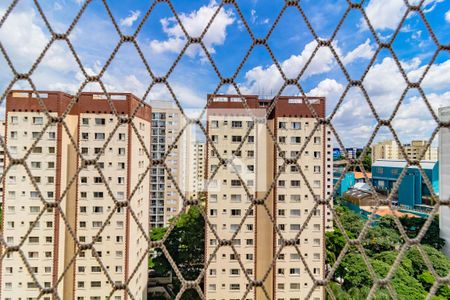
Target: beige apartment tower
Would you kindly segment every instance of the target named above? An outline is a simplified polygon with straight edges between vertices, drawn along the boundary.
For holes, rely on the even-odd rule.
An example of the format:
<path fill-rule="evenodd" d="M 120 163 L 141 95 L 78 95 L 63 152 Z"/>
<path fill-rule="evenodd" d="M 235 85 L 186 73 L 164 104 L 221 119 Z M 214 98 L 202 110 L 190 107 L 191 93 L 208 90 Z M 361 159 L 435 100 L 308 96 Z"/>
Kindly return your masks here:
<path fill-rule="evenodd" d="M 205 295 L 208 300 L 255 299 L 266 299 L 263 288 L 252 288 L 248 286 L 249 281 L 263 281 L 264 288 L 271 299 L 283 300 L 304 299 L 310 293 L 310 299 L 325 299 L 325 293 L 321 287 L 313 289 L 313 281 L 308 273 L 318 279 L 325 278 L 325 232 L 332 229 L 332 215 L 324 203 L 314 201 L 331 197 L 332 186 L 331 175 L 332 161 L 331 138 L 326 126 L 321 124 L 316 128 L 318 122 L 302 97 L 279 97 L 275 99 L 263 100 L 253 95 L 245 96 L 247 108 L 237 95 L 211 95 L 211 101 L 207 109 L 207 128 L 212 144 L 207 146 L 206 177 L 208 181 L 206 207 L 209 219 L 220 241 L 210 227 L 206 228 L 206 259 L 210 261 L 205 278 Z M 325 98 L 307 98 L 319 118 L 325 118 Z M 225 167 L 220 165 L 218 155 L 224 160 L 235 159 Z M 290 159 L 295 157 L 303 150 L 297 163 Z M 300 174 L 300 168 L 308 181 L 309 185 Z M 269 106 L 274 106 L 272 112 L 267 116 Z M 308 265 L 303 264 L 298 249 Z M 284 165 L 283 157 L 287 158 L 288 164 Z M 265 205 L 260 205 L 265 198 Z"/>
<path fill-rule="evenodd" d="M 121 288 L 110 294 L 114 285 L 127 284 L 128 290 L 134 299 L 146 299 L 148 246 L 145 236 L 148 232 L 149 177 L 146 171 L 150 164 L 145 148 L 150 149 L 151 107 L 141 104 L 139 100 L 131 94 L 110 94 L 111 104 L 104 95 L 96 93 L 82 93 L 73 106 L 69 104 L 73 97 L 62 92 L 39 92 L 39 98 L 31 91 L 14 91 L 9 93 L 6 104 L 6 146 L 13 159 L 25 158 L 24 164 L 15 164 L 5 173 L 3 203 L 3 235 L 9 247 L 17 246 L 23 238 L 20 250 L 42 288 L 55 287 L 60 299 L 92 300 L 97 299 L 130 299 L 129 295 Z M 18 251 L 3 247 L 2 252 L 7 251 L 1 266 L 1 299 L 36 299 L 39 295 L 39 290 Z M 144 228 L 143 233 L 130 213 L 131 208 Z M 49 293 L 39 298 L 45 300 L 56 299 L 56 294 Z M 64 125 L 57 120 L 64 115 Z M 33 182 L 29 179 L 27 168 L 33 178 Z M 5 165 L 11 162 L 5 156 Z M 76 236 L 78 247 L 71 235 Z M 57 202 L 61 210 L 54 207 Z M 120 115 L 121 121 L 114 114 Z"/>
<path fill-rule="evenodd" d="M 409 144 L 404 144 L 403 147 L 407 156 L 413 160 L 438 160 L 438 148 L 430 146 L 427 150 L 427 141 L 423 140 L 414 140 Z M 396 141 L 392 140 L 385 140 L 372 145 L 372 161 L 383 159 L 395 160 L 404 159 L 404 156 L 401 150 Z M 421 158 L 423 151 L 425 151 L 424 156 Z"/>
<path fill-rule="evenodd" d="M 170 175 L 162 164 L 153 166 L 151 170 L 150 189 L 150 198 L 149 219 L 151 228 L 168 226 L 170 219 L 178 214 L 182 206 L 182 199 L 176 185 L 177 184 L 182 193 L 185 193 L 187 183 L 185 174 L 186 170 L 186 151 L 185 147 L 187 138 L 187 134 L 183 134 L 177 139 L 177 138 L 185 126 L 186 122 L 179 109 L 170 101 L 165 101 L 156 100 L 151 101 L 152 109 L 152 124 L 151 128 L 152 148 L 152 158 L 158 160 L 165 157 L 164 161 L 170 171 Z M 173 180 L 169 179 L 171 174 Z"/>

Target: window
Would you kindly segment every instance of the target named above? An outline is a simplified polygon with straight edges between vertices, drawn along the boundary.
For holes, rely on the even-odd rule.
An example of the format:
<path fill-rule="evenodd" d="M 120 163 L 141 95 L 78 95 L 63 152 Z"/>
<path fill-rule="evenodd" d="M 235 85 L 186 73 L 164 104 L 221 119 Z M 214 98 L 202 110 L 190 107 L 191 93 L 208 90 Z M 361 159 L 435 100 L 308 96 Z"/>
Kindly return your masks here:
<path fill-rule="evenodd" d="M 105 125 L 105 118 L 95 118 L 95 125 Z"/>
<path fill-rule="evenodd" d="M 278 128 L 281 129 L 286 129 L 286 122 L 279 122 L 278 124 Z"/>
<path fill-rule="evenodd" d="M 232 181 L 231 179 L 231 186 L 233 187 L 237 187 L 241 186 L 241 181 L 237 179 L 233 179 Z"/>
<path fill-rule="evenodd" d="M 240 284 L 230 284 L 230 290 L 240 290 Z"/>
<path fill-rule="evenodd" d="M 241 216 L 241 210 L 239 209 L 231 209 L 231 216 Z"/>
<path fill-rule="evenodd" d="M 320 166 L 314 166 L 314 173 L 319 174 L 321 173 L 321 169 Z"/>
<path fill-rule="evenodd" d="M 99 281 L 91 281 L 91 288 L 97 288 L 101 287 L 101 282 Z"/>
<path fill-rule="evenodd" d="M 32 121 L 34 125 L 42 125 L 43 123 L 43 117 L 33 117 L 33 121 Z"/>
<path fill-rule="evenodd" d="M 296 130 L 301 129 L 301 123 L 299 122 L 292 122 L 291 124 L 291 128 Z"/>
<path fill-rule="evenodd" d="M 232 128 L 242 128 L 242 121 L 232 121 Z"/>
<path fill-rule="evenodd" d="M 247 157 L 249 158 L 253 158 L 254 156 L 254 152 L 252 149 L 251 151 L 247 151 Z"/>
<path fill-rule="evenodd" d="M 97 140 L 104 140 L 105 138 L 105 133 L 95 133 L 94 137 L 96 141 Z"/>
<path fill-rule="evenodd" d="M 290 275 L 300 275 L 300 268 L 290 268 Z"/>
<path fill-rule="evenodd" d="M 88 140 L 89 138 L 89 133 L 85 132 L 82 132 L 81 135 L 81 139 L 84 140 Z"/>
<path fill-rule="evenodd" d="M 237 194 L 232 194 L 231 197 L 231 202 L 241 202 L 241 195 Z"/>
<path fill-rule="evenodd" d="M 292 188 L 293 187 L 300 187 L 300 180 L 291 180 L 290 184 Z"/>
<path fill-rule="evenodd" d="M 89 118 L 82 118 L 82 125 L 89 125 Z"/>
<path fill-rule="evenodd" d="M 293 231 L 299 231 L 301 227 L 301 225 L 299 224 L 290 224 L 290 230 Z"/>
<path fill-rule="evenodd" d="M 278 142 L 282 144 L 285 144 L 286 142 L 286 136 L 279 136 L 278 138 Z"/>
<path fill-rule="evenodd" d="M 299 203 L 301 200 L 301 196 L 299 195 L 291 195 L 290 197 L 290 201 L 294 203 Z"/>
<path fill-rule="evenodd" d="M 290 212 L 290 216 L 300 216 L 300 209 L 291 209 Z"/>
<path fill-rule="evenodd" d="M 219 126 L 219 121 L 215 120 L 214 120 L 212 121 L 211 122 L 211 128 L 218 128 Z"/>
<path fill-rule="evenodd" d="M 230 275 L 239 275 L 240 273 L 240 269 L 230 269 Z"/>
<path fill-rule="evenodd" d="M 42 152 L 42 147 L 35 147 L 32 149 L 32 153 L 37 154 L 41 154 Z"/>
<path fill-rule="evenodd" d="M 232 141 L 233 143 L 237 143 L 242 141 L 242 136 L 238 136 L 234 135 L 232 137 Z"/>
<path fill-rule="evenodd" d="M 298 136 L 292 136 L 291 139 L 291 144 L 300 144 L 301 142 L 301 138 Z"/>
<path fill-rule="evenodd" d="M 35 162 L 35 161 L 33 162 L 32 160 L 31 164 L 31 168 L 36 169 L 40 169 L 41 167 L 41 162 Z"/>

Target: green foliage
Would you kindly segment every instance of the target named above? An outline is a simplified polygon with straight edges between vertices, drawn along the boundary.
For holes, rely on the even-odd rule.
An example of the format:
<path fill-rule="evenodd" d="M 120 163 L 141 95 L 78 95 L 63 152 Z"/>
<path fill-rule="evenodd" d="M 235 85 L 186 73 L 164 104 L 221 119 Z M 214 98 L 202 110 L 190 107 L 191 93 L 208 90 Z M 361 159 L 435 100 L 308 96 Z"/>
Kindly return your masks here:
<path fill-rule="evenodd" d="M 195 206 L 191 206 L 186 213 L 182 214 L 176 222 L 175 226 L 165 241 L 164 244 L 185 280 L 195 280 L 203 269 L 204 264 L 205 223 L 201 211 L 201 207 Z M 154 270 L 159 274 L 165 275 L 171 272 L 175 275 L 172 267 L 161 249 L 156 249 L 156 252 L 149 263 L 153 265 Z M 150 235 L 151 240 L 161 240 L 167 232 L 167 228 L 154 228 Z M 200 298 L 195 290 L 188 290 L 183 295 L 181 299 L 186 300 L 196 300 Z M 174 276 L 174 293 L 178 292 L 181 286 L 179 279 Z"/>
<path fill-rule="evenodd" d="M 430 245 L 435 248 L 439 250 L 443 248 L 445 244 L 445 240 L 440 237 L 439 221 L 439 217 L 435 216 L 426 232 L 421 241 L 421 244 L 425 244 Z M 407 233 L 408 237 L 412 238 L 416 237 L 426 221 L 426 219 L 416 218 L 410 218 L 404 217 L 399 219 L 405 229 L 406 233 Z"/>
<path fill-rule="evenodd" d="M 374 221 L 368 229 L 362 241 L 369 262 L 377 277 L 383 278 L 387 275 L 398 256 L 398 250 L 404 242 L 396 225 L 394 217 L 387 216 Z M 435 279 L 426 265 L 416 246 L 406 251 L 391 280 L 391 284 L 397 295 L 398 299 L 425 299 L 429 290 L 434 283 Z M 330 286 L 336 299 L 366 299 L 373 284 L 373 279 L 361 254 L 355 247 L 350 247 L 336 271 L 333 278 L 335 282 Z M 435 227 L 429 228 L 422 241 L 425 245 L 420 245 L 429 258 L 439 276 L 446 276 L 450 269 L 450 260 L 440 251 L 431 246 L 436 245 L 439 249 L 442 245 Z M 336 212 L 346 232 L 350 238 L 358 238 L 365 221 L 355 213 L 345 207 L 336 206 Z M 332 266 L 345 245 L 346 241 L 339 229 L 335 226 L 335 231 L 326 233 L 327 263 Z M 410 237 L 416 236 L 425 220 L 418 219 L 402 219 L 401 222 Z M 439 286 L 436 294 L 432 299 L 437 300 L 450 299 L 450 289 L 447 285 Z M 375 294 L 374 299 L 392 299 L 386 289 L 378 289 Z M 439 220 L 435 219 L 432 224 Z"/>

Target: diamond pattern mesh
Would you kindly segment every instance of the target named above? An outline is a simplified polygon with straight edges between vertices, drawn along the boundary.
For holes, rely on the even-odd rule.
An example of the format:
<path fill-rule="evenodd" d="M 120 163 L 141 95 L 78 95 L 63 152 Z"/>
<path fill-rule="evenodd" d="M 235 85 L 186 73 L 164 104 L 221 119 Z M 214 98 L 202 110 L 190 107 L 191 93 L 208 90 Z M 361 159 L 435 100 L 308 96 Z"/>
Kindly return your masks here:
<path fill-rule="evenodd" d="M 312 25 L 300 1 L 287 0 L 265 36 L 256 37 L 241 10 L 239 1 L 222 0 L 200 36 L 190 36 L 171 1 L 167 0 L 153 1 L 132 35 L 124 35 L 106 0 L 102 2 L 110 18 L 104 21 L 112 23 L 120 39 L 98 74 L 94 76 L 89 75 L 78 56 L 70 39 L 75 27 L 92 1 L 83 3 L 66 32 L 55 32 L 54 28 L 41 7 L 39 0 L 33 3 L 51 35 L 51 39 L 27 73 L 19 73 L 7 51 L 0 42 L 0 51 L 14 76 L 0 97 L 3 104 L 10 89 L 19 81 L 26 81 L 39 98 L 39 105 L 47 117 L 41 133 L 22 158 L 16 159 L 5 146 L 5 140 L 1 137 L 0 142 L 8 162 L 4 169 L 3 178 L 15 167 L 23 168 L 28 175 L 27 181 L 39 192 L 39 184 L 33 174 L 28 158 L 33 148 L 39 143 L 50 126 L 60 124 L 70 139 L 71 144 L 77 149 L 76 155 L 82 163 L 59 198 L 53 203 L 40 193 L 41 209 L 20 242 L 11 245 L 0 235 L 3 262 L 7 254 L 19 255 L 27 272 L 39 291 L 36 297 L 41 298 L 52 294 L 57 300 L 62 298 L 56 287 L 69 275 L 66 268 L 56 282 L 56 286 L 44 287 L 41 279 L 34 274 L 30 263 L 21 248 L 46 210 L 52 208 L 60 212 L 63 222 L 74 241 L 77 249 L 73 261 L 83 250 L 91 250 L 103 273 L 110 283 L 111 295 L 118 291 L 125 291 L 130 299 L 135 299 L 128 286 L 138 268 L 129 271 L 130 277 L 128 282 L 114 283 L 109 271 L 102 262 L 102 257 L 95 254 L 96 238 L 90 243 L 81 243 L 65 216 L 60 204 L 68 190 L 85 168 L 95 168 L 101 177 L 111 198 L 113 208 L 94 237 L 99 237 L 108 222 L 121 207 L 130 211 L 133 220 L 147 240 L 149 253 L 156 248 L 161 248 L 182 285 L 175 299 L 179 299 L 188 288 L 196 290 L 200 298 L 205 299 L 201 284 L 210 260 L 205 262 L 204 270 L 196 280 L 186 280 L 166 248 L 164 243 L 175 227 L 175 223 L 171 224 L 161 241 L 151 241 L 129 203 L 129 199 L 121 201 L 115 198 L 98 163 L 101 156 L 122 124 L 129 122 L 135 134 L 139 137 L 138 130 L 132 121 L 137 111 L 126 121 L 115 110 L 103 80 L 103 76 L 124 44 L 128 44 L 135 48 L 152 81 L 140 101 L 146 102 L 151 89 L 158 84 L 165 85 L 170 92 L 176 105 L 186 120 L 186 125 L 161 160 L 152 159 L 149 148 L 144 150 L 150 162 L 146 174 L 155 165 L 162 165 L 183 199 L 183 208 L 178 215 L 183 214 L 188 206 L 198 205 L 206 224 L 220 242 L 218 247 L 230 247 L 237 252 L 230 240 L 223 240 L 213 228 L 203 207 L 199 205 L 199 201 L 186 199 L 166 163 L 167 157 L 190 123 L 199 127 L 205 136 L 208 144 L 219 157 L 222 166 L 233 166 L 233 158 L 221 157 L 200 119 L 207 109 L 208 103 L 199 118 L 191 119 L 186 115 L 177 95 L 167 81 L 189 46 L 195 44 L 201 47 L 205 54 L 205 60 L 211 64 L 220 81 L 213 95 L 224 85 L 232 85 L 243 100 L 244 106 L 248 107 L 236 81 L 236 77 L 254 48 L 259 47 L 266 49 L 285 82 L 274 98 L 282 94 L 288 86 L 296 86 L 302 96 L 307 96 L 300 82 L 320 48 L 328 48 L 348 82 L 337 104 L 327 118 L 319 118 L 312 105 L 307 103 L 309 109 L 317 121 L 306 145 L 313 134 L 322 124 L 328 126 L 340 147 L 345 149 L 342 139 L 333 125 L 333 119 L 342 104 L 349 89 L 355 87 L 360 89 L 376 120 L 377 124 L 359 158 L 351 160 L 345 151 L 345 156 L 348 162 L 344 171 L 359 166 L 367 179 L 362 162 L 379 130 L 385 127 L 390 131 L 405 157 L 408 157 L 392 123 L 406 93 L 412 89 L 417 90 L 437 125 L 429 140 L 430 145 L 442 127 L 450 128 L 450 124 L 439 121 L 421 85 L 431 67 L 432 62 L 440 52 L 449 52 L 450 46 L 439 42 L 423 11 L 423 0 L 417 5 L 403 1 L 407 9 L 393 35 L 386 41 L 380 39 L 366 13 L 363 4 L 348 0 L 345 12 L 341 17 L 330 39 L 321 39 Z M 372 279 L 373 284 L 368 297 L 373 298 L 377 290 L 385 287 L 393 300 L 398 298 L 391 282 L 407 250 L 411 247 L 417 248 L 431 274 L 437 279 L 429 290 L 428 299 L 433 297 L 440 285 L 450 283 L 450 273 L 444 277 L 438 275 L 430 259 L 419 243 L 442 205 L 449 205 L 449 199 L 439 199 L 419 161 L 407 158 L 407 164 L 387 199 L 377 199 L 375 210 L 381 205 L 389 205 L 409 166 L 417 166 L 425 181 L 435 205 L 427 221 L 416 238 L 408 237 L 398 217 L 393 218 L 404 242 L 386 277 L 381 278 L 376 274 L 362 243 L 372 220 L 367 220 L 357 239 L 350 239 L 332 205 L 333 198 L 316 199 L 316 207 L 324 202 L 332 212 L 335 224 L 345 236 L 345 247 L 328 272 L 321 278 L 312 275 L 297 244 L 283 238 L 283 234 L 274 226 L 277 234 L 284 242 L 279 252 L 285 247 L 294 247 L 301 257 L 299 264 L 304 265 L 314 282 L 308 294 L 308 299 L 316 286 L 324 286 L 329 298 L 337 299 L 328 284 L 350 247 L 356 247 L 362 256 Z M 94 81 L 99 84 L 116 117 L 116 126 L 106 140 L 101 150 L 94 159 L 86 159 L 78 147 L 67 125 L 66 117 L 85 87 Z M 61 117 L 56 117 L 49 112 L 44 102 L 40 97 L 32 76 L 50 47 L 58 41 L 66 43 L 84 76 L 84 80 Z M 137 36 L 155 8 L 163 3 L 167 4 L 186 38 L 186 43 L 165 75 L 160 77 L 156 76 L 137 42 Z M 223 7 L 233 7 L 253 42 L 232 77 L 223 77 L 203 40 L 219 12 Z M 307 62 L 294 78 L 287 77 L 271 49 L 269 39 L 289 6 L 298 11 L 317 44 Z M 352 78 L 337 52 L 333 41 L 351 11 L 360 11 L 377 45 L 375 54 L 360 78 Z M 414 82 L 409 79 L 395 52 L 393 44 L 408 15 L 414 12 L 420 16 L 437 48 L 430 62 L 420 78 Z M 383 50 L 388 51 L 395 61 L 404 81 L 405 89 L 390 117 L 386 119 L 381 118 L 364 86 L 363 82 L 378 53 Z M 247 289 L 240 297 L 244 300 L 251 290 L 260 288 L 267 299 L 272 299 L 262 283 L 269 275 L 270 268 L 262 279 L 247 276 L 248 284 Z M 264 206 L 270 219 L 275 221 L 265 202 L 275 184 L 274 182 L 264 198 L 253 201 L 240 223 L 236 236 L 243 225 L 249 211 L 257 205 Z M 20 0 L 13 0 L 0 20 L 0 28 L 4 25 Z M 304 149 L 304 145 L 293 161 L 285 159 L 284 165 L 296 164 Z M 297 163 L 302 177 L 313 195 L 310 184 Z M 345 171 L 333 188 L 338 188 L 345 176 Z M 144 254 L 139 260 L 141 264 L 147 264 Z M 276 102 L 268 108 L 267 115 L 273 110 Z M 245 137 L 235 150 L 240 149 L 245 142 Z M 239 178 L 249 196 L 245 181 Z M 212 180 L 217 172 L 212 172 L 208 180 Z M 304 225 L 311 219 L 311 211 Z M 146 148 L 143 140 L 139 139 L 142 146 Z M 238 257 L 242 271 L 244 266 Z M 296 236 L 301 234 L 303 227 Z M 132 191 L 136 191 L 138 184 Z"/>

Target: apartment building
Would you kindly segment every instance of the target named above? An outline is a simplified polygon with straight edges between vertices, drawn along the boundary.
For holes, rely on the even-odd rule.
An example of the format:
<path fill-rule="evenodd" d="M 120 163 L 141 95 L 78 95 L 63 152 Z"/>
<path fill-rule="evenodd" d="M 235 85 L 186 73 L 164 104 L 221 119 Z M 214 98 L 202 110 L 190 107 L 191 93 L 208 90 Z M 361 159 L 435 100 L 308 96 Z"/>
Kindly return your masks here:
<path fill-rule="evenodd" d="M 439 135 L 439 160 L 440 168 L 439 195 L 441 200 L 450 200 L 450 128 L 441 128 Z M 450 256 L 450 206 L 440 206 L 440 236 L 447 242 L 443 250 L 449 258 Z M 450 122 L 450 107 L 447 107 L 439 109 L 439 117 L 442 122 Z"/>
<path fill-rule="evenodd" d="M 188 168 L 190 174 L 187 178 L 188 184 L 187 198 L 197 199 L 204 190 L 205 174 L 205 163 L 206 143 L 199 141 L 190 141 L 187 146 L 189 147 L 188 162 Z"/>
<path fill-rule="evenodd" d="M 5 153 L 2 144 L 0 144 L 0 177 L 3 181 L 3 175 L 5 164 L 4 166 L 4 162 L 5 156 L 4 158 Z M 0 121 L 0 135 L 3 142 L 5 142 L 5 123 L 4 121 Z M 3 185 L 0 181 L 0 199 L 3 199 Z"/>
<path fill-rule="evenodd" d="M 152 124 L 151 128 L 152 150 L 152 159 L 159 159 L 165 158 L 165 163 L 170 171 L 170 175 L 162 164 L 156 165 L 152 167 L 150 181 L 150 227 L 163 227 L 168 225 L 170 219 L 178 214 L 182 206 L 182 199 L 175 183 L 184 195 L 186 188 L 186 173 L 185 156 L 186 151 L 184 148 L 188 137 L 183 133 L 177 141 L 176 139 L 185 126 L 186 122 L 179 109 L 170 101 L 159 101 L 155 100 L 151 102 L 152 108 Z M 169 179 L 171 174 L 173 180 Z M 171 145 L 173 148 L 169 151 Z M 168 153 L 166 158 L 165 153 Z"/>
<path fill-rule="evenodd" d="M 435 147 L 430 147 L 426 149 L 428 141 L 423 140 L 414 140 L 408 144 L 404 144 L 403 147 L 407 156 L 411 159 L 416 160 L 438 160 L 438 149 Z M 387 159 L 394 160 L 404 159 L 404 156 L 400 148 L 397 143 L 393 140 L 385 140 L 372 145 L 372 161 L 383 159 Z M 423 151 L 425 151 L 424 156 L 421 158 Z"/>
<path fill-rule="evenodd" d="M 332 214 L 324 204 L 316 205 L 315 200 L 331 197 L 332 187 L 332 150 L 331 135 L 325 125 L 319 125 L 313 134 L 317 121 L 302 97 L 281 97 L 265 100 L 253 95 L 245 96 L 249 109 L 245 108 L 240 98 L 233 95 L 211 95 L 212 99 L 207 110 L 207 129 L 214 146 L 207 144 L 206 178 L 210 178 L 207 187 L 207 211 L 210 222 L 222 241 L 218 241 L 210 228 L 206 228 L 206 258 L 211 260 L 205 279 L 205 293 L 208 300 L 235 299 L 265 299 L 263 288 L 251 288 L 247 294 L 248 280 L 265 280 L 263 284 L 271 299 L 283 300 L 304 299 L 314 286 L 307 269 L 319 280 L 325 277 L 325 232 L 332 229 Z M 325 117 L 325 98 L 307 98 L 319 118 Z M 310 299 L 325 299 L 324 289 L 318 287 L 313 290 Z M 222 159 L 235 158 L 227 167 L 219 166 L 219 154 Z M 296 157 L 304 146 L 297 165 L 292 160 L 285 166 L 283 160 Z M 265 199 L 266 208 L 262 205 L 250 206 L 255 199 Z M 236 251 L 228 245 L 217 248 L 224 241 L 230 241 Z M 294 244 L 296 244 L 307 264 L 303 264 Z M 272 105 L 273 109 L 266 119 L 267 108 Z M 299 171 L 301 169 L 308 180 L 308 185 Z M 282 247 L 283 239 L 290 244 Z"/>
<path fill-rule="evenodd" d="M 96 299 L 130 299 L 125 290 L 118 290 L 110 295 L 114 284 L 127 283 L 130 294 L 136 299 L 145 299 L 147 282 L 147 244 L 145 236 L 148 232 L 149 177 L 145 172 L 150 163 L 143 147 L 150 149 L 151 107 L 142 104 L 131 94 L 111 94 L 112 106 L 106 99 L 105 95 L 94 93 L 82 93 L 74 106 L 69 106 L 72 96 L 59 92 L 39 92 L 40 102 L 34 93 L 29 91 L 13 91 L 8 94 L 6 105 L 6 145 L 13 158 L 20 159 L 25 157 L 25 163 L 35 180 L 31 181 L 23 165 L 15 165 L 5 175 L 3 203 L 3 236 L 9 246 L 19 245 L 21 239 L 26 240 L 19 246 L 30 267 L 28 270 L 18 252 L 8 252 L 1 263 L 1 299 L 36 299 L 39 295 L 39 290 L 29 271 L 33 272 L 43 288 L 55 287 L 59 297 L 63 299 L 89 300 Z M 130 207 L 144 228 L 143 233 L 131 215 Z M 40 299 L 56 299 L 55 295 L 47 294 Z M 65 113 L 64 126 L 56 120 Z M 124 120 L 120 123 L 113 110 Z M 79 246 L 75 244 L 72 234 L 76 236 Z M 131 122 L 127 121 L 129 116 L 135 116 Z M 59 203 L 60 209 L 55 208 L 54 203 Z"/>

